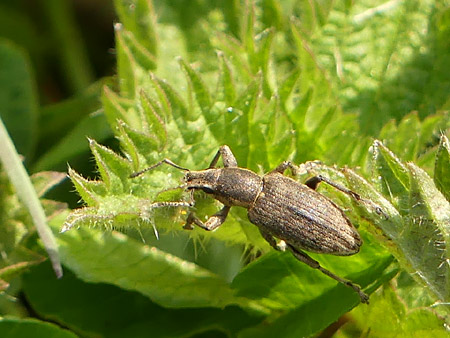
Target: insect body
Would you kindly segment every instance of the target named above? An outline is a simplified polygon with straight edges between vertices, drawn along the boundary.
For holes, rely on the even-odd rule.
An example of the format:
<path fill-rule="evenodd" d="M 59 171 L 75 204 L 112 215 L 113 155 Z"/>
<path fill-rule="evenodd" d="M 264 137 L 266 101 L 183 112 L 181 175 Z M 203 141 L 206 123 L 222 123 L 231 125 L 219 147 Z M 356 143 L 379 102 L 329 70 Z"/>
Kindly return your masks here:
<path fill-rule="evenodd" d="M 250 170 L 238 167 L 234 156 L 228 146 L 222 146 L 213 159 L 208 169 L 193 171 L 181 167 L 166 159 L 140 172 L 133 174 L 133 178 L 164 163 L 186 171 L 185 177 L 186 189 L 193 191 L 197 189 L 202 190 L 224 204 L 223 208 L 204 222 L 199 219 L 192 213 L 188 215 L 185 229 L 192 229 L 192 223 L 206 230 L 213 230 L 219 227 L 225 220 L 231 207 L 238 206 L 248 209 L 248 219 L 258 227 L 263 237 L 277 250 L 289 250 L 296 258 L 314 268 L 318 269 L 332 278 L 354 289 L 359 295 L 362 302 L 368 303 L 368 296 L 355 284 L 336 275 L 325 269 L 316 261 L 301 250 L 337 255 L 351 255 L 357 253 L 362 243 L 360 236 L 355 228 L 340 208 L 325 196 L 315 191 L 318 183 L 325 182 L 340 190 L 356 199 L 361 200 L 359 195 L 320 176 L 312 177 L 304 185 L 282 174 L 289 167 L 294 173 L 297 168 L 291 162 L 284 162 L 275 169 L 264 176 L 260 176 Z M 221 155 L 225 168 L 216 168 L 217 163 Z M 170 204 L 175 206 L 177 201 Z"/>

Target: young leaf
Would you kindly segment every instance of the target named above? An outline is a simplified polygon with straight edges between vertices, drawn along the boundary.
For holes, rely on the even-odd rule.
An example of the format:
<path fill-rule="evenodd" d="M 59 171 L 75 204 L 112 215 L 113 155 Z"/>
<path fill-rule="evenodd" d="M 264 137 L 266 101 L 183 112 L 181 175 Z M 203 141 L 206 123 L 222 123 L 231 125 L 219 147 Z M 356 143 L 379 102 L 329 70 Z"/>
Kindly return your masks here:
<path fill-rule="evenodd" d="M 186 62 L 179 58 L 180 65 L 182 69 L 185 73 L 194 91 L 195 97 L 200 109 L 207 120 L 208 123 L 212 123 L 215 119 L 215 116 L 211 116 L 211 114 L 208 114 L 212 105 L 212 101 L 211 96 L 208 89 L 198 73 L 190 66 Z"/>
<path fill-rule="evenodd" d="M 107 191 L 103 181 L 91 181 L 84 178 L 69 167 L 68 172 L 69 172 L 69 176 L 77 191 L 80 196 L 85 203 L 89 206 L 97 206 L 99 203 L 99 197 L 107 195 Z"/>
<path fill-rule="evenodd" d="M 402 240 L 405 253 L 414 268 L 420 272 L 419 276 L 439 298 L 444 301 L 450 300 L 450 267 L 448 263 L 450 259 L 450 254 L 448 250 L 448 245 L 450 242 L 450 204 L 435 186 L 431 178 L 422 170 L 411 163 L 407 163 L 410 174 L 410 217 L 409 221 L 406 225 Z"/>
<path fill-rule="evenodd" d="M 164 123 L 162 113 L 157 104 L 151 98 L 146 95 L 144 91 L 141 91 L 140 96 L 140 101 L 142 109 L 143 115 L 142 121 L 144 130 L 154 135 L 155 139 L 158 140 L 160 151 L 166 145 L 167 141 L 167 132 L 166 127 Z"/>
<path fill-rule="evenodd" d="M 114 2 L 116 10 L 119 16 L 120 20 L 126 27 L 135 37 L 137 42 L 141 44 L 147 51 L 153 55 L 157 55 L 158 49 L 158 39 L 156 33 L 156 16 L 154 12 L 152 1 L 142 0 L 115 0 Z"/>
<path fill-rule="evenodd" d="M 390 196 L 392 202 L 402 214 L 406 213 L 408 206 L 409 196 L 408 192 L 409 186 L 409 177 L 407 169 L 396 156 L 379 141 L 374 141 L 372 148 L 373 155 L 372 160 L 373 161 L 372 166 L 379 176 L 377 180 L 375 181 L 385 196 Z"/>
<path fill-rule="evenodd" d="M 121 193 L 128 190 L 130 185 L 129 176 L 131 173 L 129 162 L 124 159 L 109 149 L 96 143 L 94 140 L 89 140 L 90 147 L 95 157 L 99 172 L 107 188 L 110 193 Z"/>

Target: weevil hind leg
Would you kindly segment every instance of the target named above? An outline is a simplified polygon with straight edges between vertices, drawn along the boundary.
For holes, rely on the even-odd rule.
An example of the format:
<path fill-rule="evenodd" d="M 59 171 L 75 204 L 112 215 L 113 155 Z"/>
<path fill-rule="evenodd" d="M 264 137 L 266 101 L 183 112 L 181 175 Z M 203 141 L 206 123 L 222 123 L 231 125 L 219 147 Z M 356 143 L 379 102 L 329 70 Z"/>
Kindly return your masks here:
<path fill-rule="evenodd" d="M 286 242 L 283 240 L 278 240 L 269 233 L 259 228 L 259 230 L 262 236 L 272 247 L 273 248 L 278 251 L 285 251 L 287 246 Z"/>
<path fill-rule="evenodd" d="M 311 189 L 315 190 L 320 182 L 323 182 L 348 195 L 356 201 L 370 206 L 375 209 L 375 212 L 380 215 L 384 216 L 385 219 L 389 219 L 387 215 L 382 209 L 382 208 L 373 202 L 362 197 L 358 194 L 336 183 L 321 175 L 317 175 L 308 179 L 304 184 L 311 188 Z"/>
<path fill-rule="evenodd" d="M 356 292 L 357 292 L 360 298 L 362 303 L 369 304 L 369 296 L 362 291 L 360 287 L 356 284 L 348 280 L 342 278 L 336 275 L 330 271 L 322 267 L 319 262 L 313 259 L 305 253 L 288 244 L 287 243 L 287 247 L 298 260 L 306 264 L 315 269 L 319 270 L 326 275 L 347 286 L 351 288 Z"/>
<path fill-rule="evenodd" d="M 348 195 L 355 200 L 362 203 L 369 205 L 374 208 L 376 213 L 383 216 L 386 220 L 389 218 L 382 208 L 373 202 L 362 197 L 358 194 L 336 183 L 321 175 L 317 175 L 308 179 L 304 184 L 310 188 L 316 190 L 319 183 L 323 182 Z M 289 168 L 296 177 L 300 171 L 299 167 L 289 161 L 284 161 L 270 173 L 277 172 L 283 174 L 285 170 Z"/>
<path fill-rule="evenodd" d="M 289 168 L 292 172 L 294 176 L 297 176 L 299 171 L 299 167 L 293 164 L 293 163 L 289 161 L 285 161 L 283 162 L 270 172 L 271 173 L 277 172 L 282 174 Z"/>
<path fill-rule="evenodd" d="M 231 207 L 225 206 L 212 216 L 208 218 L 207 222 L 203 222 L 192 213 L 189 214 L 186 223 L 183 228 L 188 230 L 192 230 L 194 224 L 207 231 L 212 231 L 216 229 L 224 223 Z"/>
<path fill-rule="evenodd" d="M 217 152 L 210 164 L 209 169 L 215 168 L 220 157 L 221 155 L 223 163 L 224 167 L 237 167 L 237 161 L 235 157 L 230 148 L 226 145 L 222 145 Z"/>

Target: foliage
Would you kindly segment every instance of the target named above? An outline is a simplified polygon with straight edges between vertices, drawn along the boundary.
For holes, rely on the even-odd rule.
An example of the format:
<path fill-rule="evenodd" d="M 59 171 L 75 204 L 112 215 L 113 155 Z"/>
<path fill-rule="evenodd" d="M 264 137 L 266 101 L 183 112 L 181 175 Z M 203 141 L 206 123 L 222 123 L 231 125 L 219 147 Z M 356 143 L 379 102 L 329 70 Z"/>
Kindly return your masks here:
<path fill-rule="evenodd" d="M 41 111 L 51 118 L 43 131 L 59 141 L 29 165 L 36 170 L 53 169 L 81 153 L 86 133 L 99 175 L 93 179 L 69 168 L 70 178 L 85 206 L 71 211 L 55 201 L 43 200 L 51 227 L 57 235 L 61 260 L 66 269 L 63 280 L 53 280 L 48 265 L 41 264 L 22 275 L 22 269 L 43 259 L 28 218 L 4 175 L 1 179 L 4 228 L 8 236 L 2 236 L 0 276 L 3 290 L 21 289 L 38 317 L 57 323 L 81 336 L 141 336 L 151 331 L 153 336 L 189 337 L 199 334 L 250 337 L 272 336 L 293 337 L 316 335 L 342 316 L 355 318 L 338 333 L 342 336 L 384 336 L 388 330 L 396 335 L 444 335 L 444 323 L 449 321 L 449 255 L 447 248 L 450 227 L 449 166 L 448 61 L 448 10 L 437 1 L 343 2 L 277 1 L 239 2 L 152 2 L 145 0 L 116 0 L 114 4 L 120 21 L 115 26 L 117 77 L 100 82 L 72 99 Z M 206 168 L 220 145 L 229 144 L 240 165 L 262 174 L 288 159 L 303 165 L 299 180 L 320 173 L 355 191 L 372 203 L 358 203 L 324 185 L 319 190 L 344 207 L 365 241 L 360 254 L 349 257 L 313 255 L 324 267 L 359 284 L 372 296 L 370 306 L 357 306 L 360 300 L 354 292 L 300 263 L 288 253 L 273 252 L 248 220 L 244 209 L 233 208 L 224 226 L 211 234 L 199 229 L 188 232 L 182 229 L 189 208 L 160 207 L 154 202 L 188 200 L 182 188 L 182 172 L 164 165 L 133 179 L 130 175 L 167 157 L 185 168 Z M 219 205 L 200 191 L 196 196 L 195 213 L 202 218 L 215 212 Z M 7 318 L 0 320 L 0 329 L 36 325 L 48 330 L 47 324 Z M 76 107 L 86 111 L 97 109 L 96 98 L 102 103 L 100 113 L 79 118 Z M 100 144 L 112 133 L 119 140 L 120 150 Z M 90 78 L 88 69 L 71 83 L 78 88 Z M 7 112 L 1 117 L 14 116 L 10 98 L 3 98 Z M 32 97 L 22 109 L 35 115 Z M 377 323 L 385 310 L 392 316 L 390 322 Z M 57 182 L 45 173 L 46 190 Z M 64 130 L 72 122 L 72 131 L 57 135 L 59 125 Z M 400 326 L 395 319 L 403 319 L 406 312 L 407 318 Z M 60 117 L 69 111 L 68 122 Z M 10 274 L 20 277 L 21 285 Z M 30 256 L 18 255 L 25 250 Z"/>

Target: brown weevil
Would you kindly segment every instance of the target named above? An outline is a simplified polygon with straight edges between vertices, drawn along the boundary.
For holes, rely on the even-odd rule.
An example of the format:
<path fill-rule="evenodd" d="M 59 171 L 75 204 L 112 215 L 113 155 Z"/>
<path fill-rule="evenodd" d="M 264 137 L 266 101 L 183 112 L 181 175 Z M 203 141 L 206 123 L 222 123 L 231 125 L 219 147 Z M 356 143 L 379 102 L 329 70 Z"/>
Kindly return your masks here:
<path fill-rule="evenodd" d="M 248 169 L 238 167 L 236 159 L 228 146 L 224 145 L 218 151 L 207 169 L 194 171 L 182 167 L 167 159 L 163 160 L 148 168 L 130 175 L 135 177 L 164 163 L 185 171 L 185 188 L 192 192 L 198 188 L 223 203 L 224 207 L 204 223 L 191 212 L 187 218 L 185 229 L 193 229 L 192 223 L 210 232 L 223 224 L 231 207 L 238 206 L 247 208 L 249 221 L 258 227 L 262 235 L 272 247 L 278 250 L 289 250 L 297 259 L 356 291 L 363 303 L 368 303 L 369 298 L 358 285 L 342 278 L 325 269 L 315 260 L 301 250 L 306 250 L 311 252 L 345 256 L 358 253 L 362 242 L 360 235 L 342 210 L 332 201 L 315 190 L 319 182 L 324 182 L 360 201 L 363 199 L 357 194 L 321 176 L 312 177 L 302 184 L 282 174 L 289 168 L 295 174 L 297 167 L 287 160 L 270 172 L 262 176 Z M 187 202 L 161 202 L 169 206 L 188 206 Z M 215 168 L 221 155 L 224 168 Z"/>

